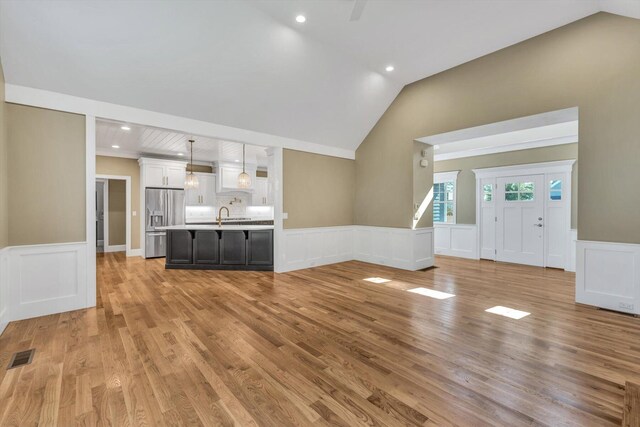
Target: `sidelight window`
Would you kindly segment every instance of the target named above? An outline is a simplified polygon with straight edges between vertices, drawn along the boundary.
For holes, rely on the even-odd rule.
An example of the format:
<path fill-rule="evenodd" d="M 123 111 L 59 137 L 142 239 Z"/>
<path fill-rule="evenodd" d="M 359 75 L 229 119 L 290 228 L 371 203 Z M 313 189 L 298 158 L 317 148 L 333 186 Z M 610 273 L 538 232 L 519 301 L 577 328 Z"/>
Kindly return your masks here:
<path fill-rule="evenodd" d="M 562 180 L 550 180 L 549 183 L 549 196 L 550 200 L 554 201 L 558 201 L 562 200 Z"/>

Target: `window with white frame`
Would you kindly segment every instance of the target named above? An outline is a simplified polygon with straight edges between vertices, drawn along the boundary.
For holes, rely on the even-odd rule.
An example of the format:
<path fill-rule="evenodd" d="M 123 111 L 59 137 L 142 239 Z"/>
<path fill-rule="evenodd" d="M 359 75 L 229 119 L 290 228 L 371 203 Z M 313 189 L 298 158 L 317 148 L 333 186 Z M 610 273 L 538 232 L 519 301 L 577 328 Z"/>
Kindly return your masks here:
<path fill-rule="evenodd" d="M 445 223 L 456 224 L 456 198 L 457 176 L 460 171 L 453 171 L 451 172 L 444 172 L 434 173 L 433 200 L 433 223 Z"/>

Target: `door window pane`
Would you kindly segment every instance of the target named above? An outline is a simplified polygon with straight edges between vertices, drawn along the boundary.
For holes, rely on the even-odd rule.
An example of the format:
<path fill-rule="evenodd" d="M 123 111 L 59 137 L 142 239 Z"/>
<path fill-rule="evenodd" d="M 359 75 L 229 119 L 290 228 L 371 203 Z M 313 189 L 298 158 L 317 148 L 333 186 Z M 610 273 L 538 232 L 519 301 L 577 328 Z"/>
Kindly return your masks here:
<path fill-rule="evenodd" d="M 532 182 L 526 182 L 522 183 L 519 183 L 519 191 L 522 192 L 532 192 L 534 189 L 534 183 Z"/>
<path fill-rule="evenodd" d="M 520 182 L 518 183 L 509 183 L 505 184 L 505 201 L 533 201 L 535 197 L 535 183 L 531 182 Z"/>
<path fill-rule="evenodd" d="M 557 201 L 563 200 L 562 199 L 562 180 L 550 180 L 549 183 L 549 194 L 550 200 Z"/>
<path fill-rule="evenodd" d="M 492 201 L 492 195 L 493 185 L 491 184 L 485 184 L 483 187 L 483 198 L 485 202 L 489 202 Z"/>

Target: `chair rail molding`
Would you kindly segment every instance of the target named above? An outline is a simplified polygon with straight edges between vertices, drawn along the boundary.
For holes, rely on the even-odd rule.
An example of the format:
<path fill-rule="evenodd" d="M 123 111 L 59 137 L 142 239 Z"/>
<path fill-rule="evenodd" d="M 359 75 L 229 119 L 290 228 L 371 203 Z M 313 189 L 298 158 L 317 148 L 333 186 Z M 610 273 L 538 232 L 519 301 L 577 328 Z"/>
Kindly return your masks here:
<path fill-rule="evenodd" d="M 578 240 L 576 256 L 576 302 L 622 312 L 640 315 L 640 244 L 632 244 L 609 242 L 599 242 Z"/>

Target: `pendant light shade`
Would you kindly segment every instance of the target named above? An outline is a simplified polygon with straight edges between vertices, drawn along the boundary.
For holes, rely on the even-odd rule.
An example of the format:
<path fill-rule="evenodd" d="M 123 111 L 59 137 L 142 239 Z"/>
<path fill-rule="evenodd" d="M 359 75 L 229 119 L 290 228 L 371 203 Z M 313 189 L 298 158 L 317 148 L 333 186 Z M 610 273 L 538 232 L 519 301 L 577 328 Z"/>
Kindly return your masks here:
<path fill-rule="evenodd" d="M 245 172 L 245 146 L 243 143 L 243 171 L 238 176 L 238 187 L 241 188 L 250 188 L 251 186 L 251 179 L 250 175 Z"/>
<path fill-rule="evenodd" d="M 190 168 L 185 181 L 185 189 L 197 189 L 199 186 L 199 182 L 197 176 L 193 172 L 193 143 L 196 141 L 192 140 L 189 140 L 190 144 Z"/>

